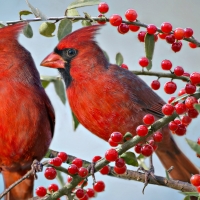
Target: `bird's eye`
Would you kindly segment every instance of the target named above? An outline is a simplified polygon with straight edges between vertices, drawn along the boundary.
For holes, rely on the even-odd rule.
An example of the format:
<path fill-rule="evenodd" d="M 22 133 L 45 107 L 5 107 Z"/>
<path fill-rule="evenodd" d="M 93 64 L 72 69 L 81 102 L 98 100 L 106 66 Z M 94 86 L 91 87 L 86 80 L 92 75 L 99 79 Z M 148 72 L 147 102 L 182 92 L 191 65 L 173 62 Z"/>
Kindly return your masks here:
<path fill-rule="evenodd" d="M 76 55 L 76 50 L 74 49 L 68 49 L 67 52 L 67 56 L 70 57 L 74 57 L 72 56 Z"/>

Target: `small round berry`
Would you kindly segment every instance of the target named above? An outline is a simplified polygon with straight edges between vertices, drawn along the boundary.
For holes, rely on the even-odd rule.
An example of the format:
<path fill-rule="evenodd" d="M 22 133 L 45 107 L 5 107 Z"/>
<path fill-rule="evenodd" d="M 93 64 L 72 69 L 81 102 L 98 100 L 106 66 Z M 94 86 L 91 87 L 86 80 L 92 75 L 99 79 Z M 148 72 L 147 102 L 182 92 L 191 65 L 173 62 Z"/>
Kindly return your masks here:
<path fill-rule="evenodd" d="M 100 172 L 102 175 L 106 175 L 109 174 L 110 170 L 110 167 L 107 165 L 103 167 L 100 171 Z"/>
<path fill-rule="evenodd" d="M 48 161 L 49 163 L 50 164 L 57 167 L 61 166 L 62 162 L 62 159 L 60 157 L 56 157 L 52 159 L 51 159 Z"/>
<path fill-rule="evenodd" d="M 137 16 L 137 12 L 133 9 L 129 9 L 125 12 L 125 16 L 128 21 L 135 21 L 136 20 L 138 15 Z"/>
<path fill-rule="evenodd" d="M 84 189 L 80 188 L 79 187 L 76 191 L 76 193 L 75 193 L 77 198 L 81 199 L 82 198 L 85 196 L 85 192 Z"/>
<path fill-rule="evenodd" d="M 119 168 L 120 168 L 124 167 L 125 163 L 124 159 L 122 158 L 118 158 L 115 162 L 115 166 Z"/>
<path fill-rule="evenodd" d="M 185 34 L 185 33 L 184 29 L 180 28 L 176 28 L 174 31 L 174 35 L 175 39 L 180 40 L 182 40 L 184 38 Z"/>
<path fill-rule="evenodd" d="M 133 25 L 129 25 L 129 27 L 130 31 L 135 32 L 137 32 L 140 28 L 140 26 Z"/>
<path fill-rule="evenodd" d="M 68 168 L 68 173 L 72 175 L 74 175 L 78 173 L 78 168 L 75 164 L 71 164 Z"/>
<path fill-rule="evenodd" d="M 196 188 L 198 193 L 200 193 L 200 186 L 199 186 L 197 187 Z M 198 157 L 199 157 L 198 153 L 197 156 Z"/>
<path fill-rule="evenodd" d="M 78 158 L 75 158 L 72 162 L 72 164 L 76 165 L 78 168 L 82 167 L 83 163 L 82 159 Z"/>
<path fill-rule="evenodd" d="M 174 132 L 175 131 L 178 129 L 178 125 L 175 121 L 171 121 L 168 125 L 169 129 Z"/>
<path fill-rule="evenodd" d="M 170 60 L 165 59 L 166 60 L 164 60 L 161 62 L 161 66 L 163 70 L 171 70 L 172 66 L 172 64 Z"/>
<path fill-rule="evenodd" d="M 159 80 L 153 80 L 151 83 L 151 88 L 154 90 L 158 90 L 160 88 L 160 84 Z"/>
<path fill-rule="evenodd" d="M 185 102 L 185 106 L 189 109 L 194 109 L 194 104 L 197 104 L 198 103 L 197 99 L 193 96 L 190 96 L 186 98 Z"/>
<path fill-rule="evenodd" d="M 157 34 L 154 34 L 154 41 L 157 42 L 158 38 Z"/>
<path fill-rule="evenodd" d="M 197 144 L 199 144 L 200 146 L 200 136 L 197 140 Z"/>
<path fill-rule="evenodd" d="M 153 134 L 153 138 L 155 142 L 161 142 L 163 138 L 163 134 L 160 132 L 158 131 Z"/>
<path fill-rule="evenodd" d="M 184 29 L 185 33 L 185 38 L 189 38 L 192 37 L 193 33 L 193 30 L 190 28 L 186 28 Z"/>
<path fill-rule="evenodd" d="M 92 160 L 92 162 L 96 163 L 96 162 L 102 158 L 101 156 L 94 156 Z"/>
<path fill-rule="evenodd" d="M 90 188 L 87 188 L 86 192 L 89 198 L 95 197 L 95 193 L 94 189 Z"/>
<path fill-rule="evenodd" d="M 182 42 L 180 41 L 176 42 L 174 42 L 171 47 L 171 48 L 175 53 L 180 51 L 182 47 Z"/>
<path fill-rule="evenodd" d="M 122 141 L 123 137 L 123 135 L 119 132 L 113 132 L 110 137 L 111 138 L 113 142 L 120 143 Z"/>
<path fill-rule="evenodd" d="M 193 119 L 186 115 L 184 116 L 182 116 L 181 121 L 183 125 L 188 126 L 191 122 L 192 120 Z"/>
<path fill-rule="evenodd" d="M 179 124 L 177 130 L 175 131 L 176 135 L 181 136 L 185 135 L 186 133 L 186 128 L 183 124 Z"/>
<path fill-rule="evenodd" d="M 93 185 L 93 189 L 97 192 L 101 192 L 105 190 L 105 185 L 103 181 L 98 181 Z"/>
<path fill-rule="evenodd" d="M 172 31 L 172 27 L 171 23 L 167 22 L 163 22 L 161 25 L 161 29 L 163 33 L 170 33 Z"/>
<path fill-rule="evenodd" d="M 87 186 L 88 182 L 85 181 L 87 180 L 83 180 L 79 182 L 78 185 L 78 186 L 85 187 Z"/>
<path fill-rule="evenodd" d="M 58 191 L 59 188 L 57 184 L 50 184 L 48 188 L 47 189 L 50 193 L 54 193 L 54 192 Z"/>
<path fill-rule="evenodd" d="M 197 187 L 200 186 L 200 174 L 196 174 L 194 175 L 190 178 L 190 180 L 191 184 Z"/>
<path fill-rule="evenodd" d="M 121 68 L 127 69 L 128 71 L 128 66 L 125 64 L 121 64 Z"/>
<path fill-rule="evenodd" d="M 164 87 L 164 91 L 168 94 L 172 94 L 176 91 L 177 87 L 176 83 L 172 82 L 174 81 L 170 81 L 166 83 L 165 83 Z"/>
<path fill-rule="evenodd" d="M 139 143 L 135 145 L 134 149 L 136 153 L 140 154 L 141 152 L 142 145 Z"/>
<path fill-rule="evenodd" d="M 197 110 L 195 109 L 189 109 L 188 112 L 188 116 L 191 118 L 197 118 L 198 114 L 199 114 Z"/>
<path fill-rule="evenodd" d="M 84 167 L 80 167 L 78 170 L 78 175 L 83 178 L 87 177 L 88 175 L 88 169 Z"/>
<path fill-rule="evenodd" d="M 143 57 L 139 59 L 139 63 L 141 67 L 147 67 L 149 63 L 149 59 L 145 57 Z"/>
<path fill-rule="evenodd" d="M 181 122 L 179 119 L 175 119 L 174 122 L 178 124 L 178 125 L 182 123 Z"/>
<path fill-rule="evenodd" d="M 147 27 L 147 32 L 150 34 L 155 34 L 157 30 L 157 27 L 153 24 L 149 24 Z"/>
<path fill-rule="evenodd" d="M 56 170 L 52 167 L 47 167 L 45 170 L 44 174 L 45 178 L 49 180 L 53 180 L 56 176 L 57 174 Z"/>
<path fill-rule="evenodd" d="M 110 20 L 109 20 L 111 25 L 115 26 L 119 26 L 122 22 L 122 17 L 121 16 L 117 14 L 113 14 L 110 18 Z"/>
<path fill-rule="evenodd" d="M 118 32 L 122 34 L 124 34 L 128 32 L 129 30 L 129 25 L 125 24 L 126 23 L 121 23 L 118 27 Z"/>
<path fill-rule="evenodd" d="M 147 135 L 148 133 L 148 128 L 144 125 L 140 125 L 136 128 L 136 132 L 138 136 L 143 137 Z"/>
<path fill-rule="evenodd" d="M 184 74 L 184 70 L 181 66 L 177 66 L 176 68 L 175 66 L 174 73 L 176 76 L 182 76 Z"/>
<path fill-rule="evenodd" d="M 102 19 L 101 21 L 99 20 L 96 22 L 99 24 L 105 24 L 106 22 L 104 15 L 101 14 L 97 16 Z"/>
<path fill-rule="evenodd" d="M 89 200 L 89 197 L 86 193 L 83 198 L 79 199 L 80 200 Z"/>
<path fill-rule="evenodd" d="M 176 113 L 180 115 L 185 113 L 187 110 L 186 105 L 183 103 L 179 103 L 175 105 L 175 111 L 178 112 Z"/>
<path fill-rule="evenodd" d="M 68 184 L 69 183 L 73 180 L 72 176 L 68 175 L 67 180 Z"/>
<path fill-rule="evenodd" d="M 166 42 L 170 44 L 173 44 L 175 42 L 175 38 L 173 34 L 169 35 L 168 34 L 165 38 Z"/>
<path fill-rule="evenodd" d="M 118 174 L 124 174 L 125 173 L 127 169 L 126 165 L 122 166 L 124 167 L 118 168 L 116 165 L 114 168 L 115 173 Z"/>
<path fill-rule="evenodd" d="M 118 157 L 118 152 L 114 149 L 110 149 L 106 151 L 105 155 L 105 159 L 110 162 L 116 161 Z"/>
<path fill-rule="evenodd" d="M 190 74 L 188 72 L 184 72 L 183 76 L 188 77 L 190 77 Z"/>
<path fill-rule="evenodd" d="M 143 118 L 143 122 L 148 125 L 150 125 L 154 123 L 155 119 L 155 117 L 151 114 L 146 114 Z"/>
<path fill-rule="evenodd" d="M 47 193 L 47 191 L 45 187 L 41 186 L 37 188 L 36 189 L 36 195 L 39 197 L 44 197 Z"/>
<path fill-rule="evenodd" d="M 198 46 L 194 43 L 190 42 L 188 43 L 191 48 L 196 48 Z"/>
<path fill-rule="evenodd" d="M 190 79 L 191 83 L 195 85 L 200 83 L 200 73 L 196 72 L 194 72 L 190 75 Z"/>
<path fill-rule="evenodd" d="M 160 33 L 158 34 L 160 39 L 165 39 L 167 35 L 168 36 L 169 35 L 164 33 Z"/>
<path fill-rule="evenodd" d="M 174 110 L 174 106 L 170 104 L 166 104 L 162 106 L 162 113 L 165 115 L 169 116 L 173 114 Z"/>
<path fill-rule="evenodd" d="M 143 155 L 147 157 L 151 155 L 152 155 L 153 151 L 153 147 L 151 145 L 147 144 L 145 144 L 141 149 L 142 156 Z"/>
<path fill-rule="evenodd" d="M 62 159 L 62 162 L 66 162 L 68 157 L 68 155 L 64 152 L 59 152 L 57 156 L 58 157 Z"/>
<path fill-rule="evenodd" d="M 178 92 L 178 96 L 181 96 L 185 94 L 186 93 L 185 88 L 183 88 Z"/>
<path fill-rule="evenodd" d="M 145 37 L 147 32 L 145 31 L 140 31 L 138 34 L 138 38 L 140 42 L 144 42 Z"/>
<path fill-rule="evenodd" d="M 103 14 L 108 12 L 109 8 L 108 4 L 104 2 L 101 2 L 98 6 L 98 11 Z"/>
<path fill-rule="evenodd" d="M 110 146 L 115 147 L 119 146 L 118 145 L 118 143 L 114 142 L 110 137 L 108 141 L 108 142 Z"/>
<path fill-rule="evenodd" d="M 158 147 L 156 143 L 155 145 L 155 141 L 152 139 L 148 141 L 149 145 L 151 145 L 154 151 L 156 151 Z"/>
<path fill-rule="evenodd" d="M 170 97 L 168 101 L 169 105 L 170 104 L 177 98 L 175 97 Z"/>
<path fill-rule="evenodd" d="M 188 94 L 194 94 L 196 91 L 196 86 L 190 83 L 187 83 L 185 87 L 185 92 Z"/>

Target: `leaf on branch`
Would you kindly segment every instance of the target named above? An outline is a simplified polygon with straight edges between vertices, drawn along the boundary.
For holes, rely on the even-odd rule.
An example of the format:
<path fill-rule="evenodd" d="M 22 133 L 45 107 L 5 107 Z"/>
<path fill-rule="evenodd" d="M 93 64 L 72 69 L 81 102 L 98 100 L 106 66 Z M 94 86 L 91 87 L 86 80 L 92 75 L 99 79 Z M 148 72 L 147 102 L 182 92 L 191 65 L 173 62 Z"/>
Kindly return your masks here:
<path fill-rule="evenodd" d="M 123 137 L 124 142 L 134 137 L 133 136 L 130 132 L 129 132 L 127 132 Z"/>
<path fill-rule="evenodd" d="M 104 55 L 109 63 L 110 60 L 109 57 L 106 51 L 103 51 Z"/>
<path fill-rule="evenodd" d="M 149 60 L 149 65 L 146 67 L 148 71 L 152 68 L 152 61 L 154 50 L 155 43 L 154 36 L 153 34 L 149 34 L 147 33 L 145 37 L 145 50 L 146 56 Z"/>
<path fill-rule="evenodd" d="M 27 24 L 24 28 L 23 30 L 23 34 L 28 38 L 32 38 L 33 36 L 33 31 L 31 26 L 29 25 L 31 24 Z"/>
<path fill-rule="evenodd" d="M 80 124 L 78 120 L 72 111 L 73 123 L 74 132 L 76 130 L 79 124 Z"/>
<path fill-rule="evenodd" d="M 42 85 L 44 89 L 49 85 L 50 81 L 42 80 L 41 81 Z"/>
<path fill-rule="evenodd" d="M 101 2 L 98 0 L 76 0 L 70 4 L 67 8 L 69 9 L 82 7 L 86 6 L 90 6 L 99 4 Z"/>
<path fill-rule="evenodd" d="M 0 28 L 6 27 L 5 26 L 5 25 L 1 23 L 0 24 Z"/>
<path fill-rule="evenodd" d="M 189 146 L 198 154 L 200 154 L 200 145 L 198 144 L 196 143 L 198 142 L 195 142 L 186 138 L 185 138 Z"/>
<path fill-rule="evenodd" d="M 73 8 L 75 9 L 67 9 L 65 13 L 66 16 L 80 16 L 80 15 L 77 10 L 78 9 Z M 78 21 L 78 20 L 77 19 L 77 21 Z"/>
<path fill-rule="evenodd" d="M 82 23 L 82 26 L 86 27 L 84 26 L 88 26 L 92 25 L 90 21 L 86 20 L 82 20 L 81 25 Z"/>
<path fill-rule="evenodd" d="M 194 108 L 200 113 L 200 104 L 194 104 Z"/>
<path fill-rule="evenodd" d="M 197 192 L 180 192 L 183 194 L 188 196 L 192 196 L 199 197 L 199 193 Z"/>
<path fill-rule="evenodd" d="M 33 14 L 33 13 L 27 10 L 23 10 L 19 12 L 20 19 L 23 19 L 21 17 L 22 15 L 26 15 Z"/>
<path fill-rule="evenodd" d="M 56 178 L 60 184 L 62 188 L 65 184 L 65 183 L 62 175 L 60 171 L 58 170 L 56 170 L 57 174 Z"/>
<path fill-rule="evenodd" d="M 117 53 L 116 56 L 116 63 L 118 66 L 122 66 L 121 65 L 123 62 L 123 57 L 121 53 Z"/>
<path fill-rule="evenodd" d="M 138 167 L 138 162 L 136 157 L 134 153 L 132 152 L 126 152 L 124 153 L 119 157 L 123 158 L 126 163 L 126 164 Z"/>
<path fill-rule="evenodd" d="M 190 200 L 190 196 L 184 196 L 186 197 L 182 200 Z"/>
<path fill-rule="evenodd" d="M 55 29 L 56 27 L 54 23 L 46 22 L 44 22 L 40 25 L 39 30 L 40 34 L 47 37 L 52 37 L 55 36 L 51 34 L 55 31 Z"/>
<path fill-rule="evenodd" d="M 66 96 L 65 87 L 62 80 L 58 79 L 53 82 L 54 84 L 55 90 L 60 99 L 63 103 L 64 105 L 66 102 Z"/>
<path fill-rule="evenodd" d="M 65 36 L 72 32 L 72 22 L 68 19 L 66 19 L 68 18 L 61 20 L 59 25 L 58 28 L 57 36 L 59 41 Z"/>

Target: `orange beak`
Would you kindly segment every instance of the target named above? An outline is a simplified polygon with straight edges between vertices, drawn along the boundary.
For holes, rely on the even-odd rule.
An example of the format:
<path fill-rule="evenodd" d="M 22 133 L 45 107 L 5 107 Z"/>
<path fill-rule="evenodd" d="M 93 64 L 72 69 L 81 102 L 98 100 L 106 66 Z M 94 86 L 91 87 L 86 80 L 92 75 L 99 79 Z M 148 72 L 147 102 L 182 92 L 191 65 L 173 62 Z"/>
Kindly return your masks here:
<path fill-rule="evenodd" d="M 47 56 L 41 63 L 40 65 L 43 66 L 53 68 L 65 68 L 65 63 L 66 63 L 65 59 L 64 61 L 62 57 L 57 54 L 53 52 Z"/>

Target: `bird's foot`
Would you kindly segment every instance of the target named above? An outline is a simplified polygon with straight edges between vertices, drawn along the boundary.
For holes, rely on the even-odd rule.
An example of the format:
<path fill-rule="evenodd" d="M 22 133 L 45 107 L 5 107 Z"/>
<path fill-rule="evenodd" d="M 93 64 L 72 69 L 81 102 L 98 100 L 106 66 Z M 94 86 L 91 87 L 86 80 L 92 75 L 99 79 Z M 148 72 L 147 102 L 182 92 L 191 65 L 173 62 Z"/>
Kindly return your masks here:
<path fill-rule="evenodd" d="M 33 172 L 34 178 L 37 179 L 38 178 L 36 173 L 39 172 L 41 172 L 43 170 L 43 166 L 39 161 L 35 159 L 32 164 L 31 167 L 31 168 Z"/>

